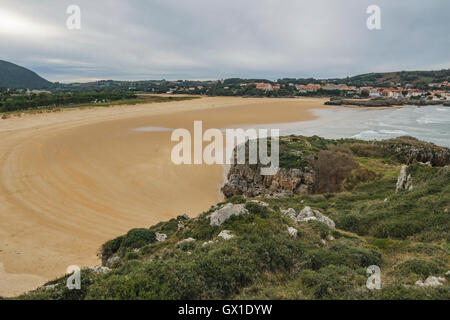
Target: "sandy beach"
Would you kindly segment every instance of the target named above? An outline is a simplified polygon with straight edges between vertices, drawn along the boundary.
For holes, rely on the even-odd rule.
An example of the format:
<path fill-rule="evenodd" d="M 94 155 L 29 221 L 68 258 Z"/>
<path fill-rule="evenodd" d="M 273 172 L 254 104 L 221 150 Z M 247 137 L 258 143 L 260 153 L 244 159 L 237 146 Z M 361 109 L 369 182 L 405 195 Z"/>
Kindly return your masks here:
<path fill-rule="evenodd" d="M 129 106 L 120 106 L 25 115 L 0 121 L 0 296 L 13 296 L 32 289 L 63 274 L 69 265 L 88 266 L 100 264 L 96 254 L 101 244 L 136 227 L 148 227 L 160 221 L 169 219 L 184 213 L 194 216 L 206 210 L 220 199 L 219 188 L 223 181 L 223 167 L 218 165 L 174 165 L 170 159 L 170 151 L 175 144 L 170 141 L 170 132 L 150 132 L 132 130 L 144 127 L 185 128 L 191 130 L 194 120 L 203 120 L 203 128 L 223 128 L 234 125 L 281 123 L 311 120 L 316 117 L 309 111 L 314 108 L 323 108 L 324 99 L 254 99 L 216 97 L 187 101 Z"/>

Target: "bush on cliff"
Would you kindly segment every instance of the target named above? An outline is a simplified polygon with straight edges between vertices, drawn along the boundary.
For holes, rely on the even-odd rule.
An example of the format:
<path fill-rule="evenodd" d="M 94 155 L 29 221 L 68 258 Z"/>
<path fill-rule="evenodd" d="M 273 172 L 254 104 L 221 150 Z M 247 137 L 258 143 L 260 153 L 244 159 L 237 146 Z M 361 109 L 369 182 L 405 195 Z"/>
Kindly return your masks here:
<path fill-rule="evenodd" d="M 125 251 L 128 249 L 138 249 L 143 247 L 148 244 L 155 242 L 156 240 L 155 232 L 151 231 L 147 229 L 140 228 L 130 230 L 126 235 L 118 237 L 105 243 L 101 248 L 99 253 L 102 258 L 102 262 L 104 263 L 112 256 L 117 253 L 121 251 Z"/>
<path fill-rule="evenodd" d="M 350 153 L 345 151 L 344 149 L 333 148 L 329 150 L 323 150 L 318 153 L 317 159 L 314 164 L 314 166 L 316 173 L 316 193 L 330 193 L 342 191 L 342 185 L 345 179 L 347 179 L 352 171 L 358 167 L 358 163 L 354 161 L 353 157 Z"/>

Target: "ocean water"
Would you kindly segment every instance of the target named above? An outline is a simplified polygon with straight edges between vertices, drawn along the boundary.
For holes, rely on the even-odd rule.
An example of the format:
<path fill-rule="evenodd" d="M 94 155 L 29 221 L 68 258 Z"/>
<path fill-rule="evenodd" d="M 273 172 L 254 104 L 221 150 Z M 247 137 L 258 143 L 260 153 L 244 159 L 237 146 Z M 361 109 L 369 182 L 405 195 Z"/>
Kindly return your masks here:
<path fill-rule="evenodd" d="M 327 138 L 355 138 L 365 140 L 382 140 L 407 135 L 415 137 L 421 140 L 435 143 L 437 145 L 450 147 L 450 107 L 432 106 L 407 106 L 403 108 L 381 109 L 365 109 L 338 107 L 331 109 L 321 109 L 313 111 L 321 118 L 316 120 L 286 124 L 282 124 L 270 126 L 272 128 L 280 128 L 280 135 L 288 135 L 292 134 L 309 136 L 314 135 L 318 135 Z"/>

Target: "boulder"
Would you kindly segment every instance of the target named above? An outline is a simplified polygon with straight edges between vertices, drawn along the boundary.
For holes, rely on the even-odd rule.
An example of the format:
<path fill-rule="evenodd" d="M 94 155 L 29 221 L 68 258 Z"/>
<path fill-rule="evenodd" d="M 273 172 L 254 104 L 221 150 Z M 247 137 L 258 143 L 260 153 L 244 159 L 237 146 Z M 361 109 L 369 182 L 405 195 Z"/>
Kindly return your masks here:
<path fill-rule="evenodd" d="M 295 236 L 296 238 L 298 234 L 298 230 L 292 227 L 288 227 L 288 231 L 289 235 L 295 238 Z"/>
<path fill-rule="evenodd" d="M 231 234 L 230 231 L 226 230 L 224 230 L 219 233 L 218 238 L 221 238 L 225 240 L 228 240 L 234 237 L 235 236 Z"/>
<path fill-rule="evenodd" d="M 47 285 L 42 287 L 42 290 L 47 291 L 47 290 L 51 290 L 55 289 L 58 285 L 59 284 L 50 284 L 52 285 Z"/>
<path fill-rule="evenodd" d="M 289 217 L 295 220 L 296 216 L 297 216 L 296 212 L 293 208 L 289 208 L 286 210 L 281 210 L 281 213 L 288 216 Z"/>
<path fill-rule="evenodd" d="M 113 265 L 116 262 L 120 260 L 120 257 L 118 255 L 115 255 L 111 256 L 111 257 L 107 259 L 106 263 L 103 264 L 108 267 Z"/>
<path fill-rule="evenodd" d="M 183 240 L 182 240 L 177 243 L 177 245 L 181 245 L 187 243 L 193 242 L 197 240 L 193 238 L 188 238 Z"/>
<path fill-rule="evenodd" d="M 294 220 L 298 223 L 299 222 L 306 222 L 312 220 L 316 220 L 326 224 L 327 225 L 334 230 L 335 226 L 335 225 L 334 221 L 320 213 L 321 212 L 317 210 L 313 210 L 308 206 L 306 206 L 297 216 Z"/>
<path fill-rule="evenodd" d="M 156 232 L 155 235 L 156 239 L 158 242 L 162 242 L 166 240 L 167 239 L 167 235 L 165 234 Z"/>
<path fill-rule="evenodd" d="M 89 270 L 96 274 L 105 273 L 107 273 L 111 271 L 111 269 L 107 267 L 103 266 L 94 266 L 92 267 L 88 267 L 88 271 Z"/>
<path fill-rule="evenodd" d="M 430 276 L 423 282 L 422 280 L 418 280 L 415 284 L 416 286 L 423 287 L 435 287 L 442 286 L 446 279 L 442 277 L 438 277 Z"/>
<path fill-rule="evenodd" d="M 214 243 L 214 241 L 210 240 L 211 241 L 204 242 L 202 245 L 203 247 Z"/>
<path fill-rule="evenodd" d="M 257 204 L 260 206 L 265 207 L 270 207 L 268 206 L 270 205 L 265 202 L 257 200 L 253 200 L 249 201 Z"/>
<path fill-rule="evenodd" d="M 397 181 L 396 190 L 397 192 L 403 190 L 412 190 L 413 186 L 412 185 L 412 178 L 410 174 L 407 174 L 407 170 L 408 166 L 405 165 L 401 167 L 400 173 Z"/>
<path fill-rule="evenodd" d="M 233 216 L 238 216 L 246 214 L 248 214 L 248 210 L 246 209 L 245 208 L 244 204 L 233 204 L 229 203 L 222 207 L 222 208 L 215 211 L 210 215 L 210 225 L 213 226 L 220 226 L 227 220 Z"/>
<path fill-rule="evenodd" d="M 320 222 L 324 223 L 329 226 L 329 227 L 334 229 L 335 225 L 334 221 L 320 213 L 320 211 L 311 209 L 309 206 L 306 206 L 301 212 L 297 214 L 295 210 L 291 208 L 290 208 L 286 210 L 281 210 L 281 213 L 288 216 L 293 219 L 296 223 L 302 222 L 306 222 L 312 220 L 320 221 Z"/>

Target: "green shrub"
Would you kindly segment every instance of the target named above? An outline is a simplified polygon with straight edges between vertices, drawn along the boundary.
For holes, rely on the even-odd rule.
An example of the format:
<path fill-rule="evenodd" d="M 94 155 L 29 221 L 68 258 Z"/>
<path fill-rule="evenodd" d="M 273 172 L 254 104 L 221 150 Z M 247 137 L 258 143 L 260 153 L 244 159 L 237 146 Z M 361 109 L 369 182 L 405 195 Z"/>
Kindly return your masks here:
<path fill-rule="evenodd" d="M 388 238 L 388 237 L 396 239 L 401 239 L 403 240 L 410 236 L 420 232 L 423 228 L 420 222 L 416 221 L 391 221 L 387 222 L 383 222 L 378 225 L 375 229 L 374 235 L 379 238 Z"/>
<path fill-rule="evenodd" d="M 121 243 L 121 247 L 135 249 L 140 248 L 150 243 L 156 242 L 156 238 L 155 233 L 147 229 L 141 228 L 139 229 L 133 229 L 128 232 L 124 237 Z"/>
<path fill-rule="evenodd" d="M 129 261 L 130 260 L 136 260 L 140 258 L 140 255 L 136 252 L 128 252 L 125 257 L 125 259 Z"/>
<path fill-rule="evenodd" d="M 350 190 L 354 189 L 356 185 L 370 181 L 380 178 L 380 175 L 373 171 L 366 168 L 361 167 L 351 171 L 349 175 L 345 180 L 344 183 L 344 187 L 346 190 Z"/>
<path fill-rule="evenodd" d="M 102 261 L 104 265 L 108 259 L 109 258 L 119 250 L 121 245 L 124 238 L 124 236 L 120 236 L 112 240 L 110 240 L 103 244 L 100 250 L 100 254 Z"/>
<path fill-rule="evenodd" d="M 260 205 L 254 202 L 247 202 L 245 205 L 245 207 L 250 213 L 255 214 L 263 214 L 268 212 L 267 208 Z"/>
<path fill-rule="evenodd" d="M 352 290 L 355 286 L 356 276 L 350 269 L 344 266 L 335 266 L 333 265 L 328 267 L 323 268 L 318 271 L 307 270 L 302 272 L 300 277 L 303 286 L 307 288 L 307 291 L 311 292 L 313 298 L 318 299 L 346 299 L 346 293 Z"/>
<path fill-rule="evenodd" d="M 317 159 L 314 164 L 316 176 L 315 191 L 319 193 L 332 193 L 341 191 L 344 180 L 348 178 L 353 169 L 358 168 L 359 164 L 354 160 L 352 155 L 344 150 L 336 148 L 333 148 L 329 150 L 323 150 L 318 153 Z"/>
<path fill-rule="evenodd" d="M 371 250 L 357 247 L 353 247 L 343 244 L 334 244 L 328 249 L 321 249 L 313 250 L 308 256 L 311 269 L 316 270 L 333 265 L 337 266 L 341 265 L 354 268 L 361 267 L 367 267 L 373 265 L 380 264 L 381 256 L 378 252 Z"/>
<path fill-rule="evenodd" d="M 450 300 L 450 286 L 446 286 L 434 288 L 427 288 L 407 287 L 401 283 L 396 282 L 388 285 L 378 292 L 371 292 L 367 298 L 385 300 Z"/>
<path fill-rule="evenodd" d="M 308 223 L 312 226 L 313 230 L 319 233 L 320 237 L 323 239 L 324 239 L 330 234 L 331 230 L 329 226 L 322 222 L 313 220 L 308 221 Z"/>
<path fill-rule="evenodd" d="M 399 265 L 399 271 L 404 274 L 407 275 L 411 273 L 418 275 L 424 279 L 430 276 L 435 276 L 440 274 L 446 271 L 444 267 L 440 266 L 437 262 L 416 259 L 406 261 Z"/>
<path fill-rule="evenodd" d="M 232 197 L 228 199 L 228 202 L 230 202 L 234 204 L 241 204 L 246 202 L 242 195 L 236 195 L 232 196 Z"/>

